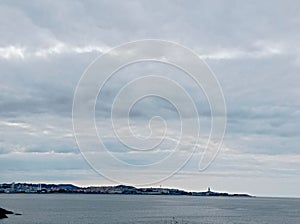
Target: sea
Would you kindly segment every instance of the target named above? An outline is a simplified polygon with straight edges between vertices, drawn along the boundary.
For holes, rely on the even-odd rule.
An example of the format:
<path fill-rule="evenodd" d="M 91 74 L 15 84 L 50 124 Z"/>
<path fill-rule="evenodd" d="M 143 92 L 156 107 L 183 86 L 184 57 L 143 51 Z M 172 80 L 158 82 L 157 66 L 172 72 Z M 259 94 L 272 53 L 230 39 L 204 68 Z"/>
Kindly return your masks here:
<path fill-rule="evenodd" d="M 54 194 L 0 194 L 0 207 L 22 214 L 23 215 L 10 215 L 9 218 L 0 220 L 0 224 L 92 224 L 96 223 L 103 224 L 155 224 L 159 223 L 166 224 L 190 224 L 194 223 L 213 224 L 268 224 L 288 224 L 286 223 L 296 224 L 300 223 L 300 199 L 284 198 L 241 198 L 219 197 L 174 196 L 148 195 L 120 195 Z"/>

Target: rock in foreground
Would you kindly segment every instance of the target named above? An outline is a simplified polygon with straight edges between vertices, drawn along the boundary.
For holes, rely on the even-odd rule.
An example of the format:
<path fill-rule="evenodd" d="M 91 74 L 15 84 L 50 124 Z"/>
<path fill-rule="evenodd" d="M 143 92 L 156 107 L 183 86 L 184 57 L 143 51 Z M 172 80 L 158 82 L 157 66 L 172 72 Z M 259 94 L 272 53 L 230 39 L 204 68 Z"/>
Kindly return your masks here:
<path fill-rule="evenodd" d="M 6 210 L 7 209 L 0 208 L 0 219 L 7 218 L 7 214 L 14 214 L 14 212 Z"/>

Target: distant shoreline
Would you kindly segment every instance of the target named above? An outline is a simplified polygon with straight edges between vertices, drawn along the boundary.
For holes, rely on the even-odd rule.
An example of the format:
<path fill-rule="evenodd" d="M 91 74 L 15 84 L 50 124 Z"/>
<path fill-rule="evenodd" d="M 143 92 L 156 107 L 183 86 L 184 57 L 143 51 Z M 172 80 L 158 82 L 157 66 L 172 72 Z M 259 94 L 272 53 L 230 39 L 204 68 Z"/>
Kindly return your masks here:
<path fill-rule="evenodd" d="M 178 189 L 174 188 L 155 188 L 151 187 L 145 188 L 138 188 L 131 186 L 122 185 L 112 186 L 99 186 L 79 187 L 72 184 L 43 184 L 21 183 L 4 183 L 0 185 L 0 193 L 7 194 L 52 194 L 56 193 L 59 194 L 63 193 L 70 194 L 95 194 L 130 195 L 179 195 L 205 197 L 246 197 L 250 198 L 254 196 L 247 194 L 232 194 L 224 192 L 215 192 L 210 190 L 209 187 L 207 191 L 199 192 L 191 192 Z"/>

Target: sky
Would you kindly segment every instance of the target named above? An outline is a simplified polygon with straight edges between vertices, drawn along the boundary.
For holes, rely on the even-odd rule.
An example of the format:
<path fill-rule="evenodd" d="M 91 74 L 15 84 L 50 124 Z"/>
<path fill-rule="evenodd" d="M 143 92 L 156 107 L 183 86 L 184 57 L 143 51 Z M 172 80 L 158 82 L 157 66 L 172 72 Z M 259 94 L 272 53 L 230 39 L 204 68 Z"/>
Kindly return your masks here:
<path fill-rule="evenodd" d="M 199 150 L 182 170 L 169 176 L 170 171 L 180 163 L 181 158 L 189 155 L 194 141 L 188 131 L 183 136 L 179 153 L 170 164 L 162 164 L 146 172 L 136 165 L 127 170 L 116 164 L 107 164 L 100 156 L 97 162 L 111 172 L 117 172 L 120 178 L 126 176 L 129 183 L 143 182 L 160 175 L 168 176 L 165 180 L 151 185 L 202 191 L 210 186 L 212 190 L 251 194 L 261 196 L 277 196 L 300 197 L 300 97 L 300 50 L 299 46 L 300 32 L 300 3 L 296 1 L 136 1 L 78 1 L 17 1 L 1 0 L 0 6 L 0 182 L 71 183 L 83 186 L 117 184 L 98 174 L 84 158 L 76 141 L 72 121 L 72 103 L 77 84 L 87 67 L 98 57 L 114 47 L 127 42 L 145 39 L 157 39 L 175 42 L 192 50 L 210 66 L 222 89 L 227 107 L 227 126 L 222 148 L 214 161 L 205 171 L 199 172 L 197 167 L 205 140 L 200 138 Z M 107 82 L 97 99 L 96 110 L 96 125 L 109 152 L 119 159 L 134 165 L 150 164 L 169 154 L 176 143 L 180 130 L 180 118 L 192 125 L 195 117 L 181 118 L 173 105 L 161 98 L 149 97 L 136 104 L 128 114 L 123 111 L 126 104 L 121 102 L 116 118 L 121 135 L 128 134 L 124 128 L 127 121 L 132 121 L 133 132 L 144 137 L 149 134 L 149 120 L 155 116 L 161 116 L 168 125 L 168 137 L 155 153 L 147 152 L 130 153 L 118 139 L 111 128 L 110 115 L 111 105 L 119 90 L 127 83 L 136 78 L 160 74 L 175 80 L 191 95 L 201 119 L 201 136 L 206 137 L 210 127 L 209 105 L 205 96 L 183 72 L 169 65 L 152 62 L 142 62 L 123 68 Z M 154 139 L 162 137 L 163 121 L 154 119 L 151 129 Z M 174 89 L 167 89 L 167 94 L 178 99 L 182 106 L 186 102 Z M 155 84 L 141 83 L 131 94 L 137 93 Z M 139 140 L 133 135 L 129 139 L 133 145 Z M 190 113 L 189 107 L 185 107 L 184 115 Z M 138 148 L 145 144 L 139 143 Z"/>

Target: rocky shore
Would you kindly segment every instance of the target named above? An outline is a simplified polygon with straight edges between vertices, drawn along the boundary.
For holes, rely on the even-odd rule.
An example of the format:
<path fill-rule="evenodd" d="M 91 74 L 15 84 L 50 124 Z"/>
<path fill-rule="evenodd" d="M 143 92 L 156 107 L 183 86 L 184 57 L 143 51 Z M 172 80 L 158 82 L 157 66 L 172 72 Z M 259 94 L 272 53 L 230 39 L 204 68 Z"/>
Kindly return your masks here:
<path fill-rule="evenodd" d="M 15 213 L 11 211 L 1 208 L 0 209 L 0 219 L 7 218 L 9 217 L 7 215 L 13 214 L 16 215 L 22 215 L 18 213 Z"/>

